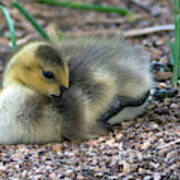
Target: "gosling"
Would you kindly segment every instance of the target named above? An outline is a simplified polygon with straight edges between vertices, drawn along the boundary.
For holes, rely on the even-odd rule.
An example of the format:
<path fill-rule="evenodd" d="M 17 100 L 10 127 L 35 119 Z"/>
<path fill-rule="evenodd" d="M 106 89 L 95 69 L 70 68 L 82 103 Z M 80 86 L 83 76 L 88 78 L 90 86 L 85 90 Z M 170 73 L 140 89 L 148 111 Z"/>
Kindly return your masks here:
<path fill-rule="evenodd" d="M 123 120 L 133 119 L 145 111 L 147 93 L 153 85 L 152 77 L 149 68 L 149 58 L 142 48 L 131 46 L 122 39 L 107 39 L 81 38 L 79 39 L 68 39 L 55 45 L 43 42 L 39 42 L 31 43 L 23 48 L 16 54 L 13 57 L 8 64 L 5 71 L 3 81 L 3 89 L 0 96 L 0 142 L 5 144 L 32 143 L 42 143 L 62 141 L 62 138 L 66 138 L 72 141 L 81 141 L 107 134 L 112 125 L 119 123 Z M 140 99 L 144 99 L 141 103 Z"/>

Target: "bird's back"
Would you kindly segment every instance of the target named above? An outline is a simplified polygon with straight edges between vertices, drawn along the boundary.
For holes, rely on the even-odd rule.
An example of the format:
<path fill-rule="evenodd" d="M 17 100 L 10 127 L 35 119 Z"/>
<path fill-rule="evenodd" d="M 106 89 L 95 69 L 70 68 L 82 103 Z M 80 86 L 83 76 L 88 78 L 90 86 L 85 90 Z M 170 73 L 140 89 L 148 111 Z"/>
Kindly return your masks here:
<path fill-rule="evenodd" d="M 91 138 L 93 134 L 96 135 L 101 135 L 106 133 L 106 127 L 102 128 L 103 124 L 98 124 L 98 121 L 109 108 L 116 96 L 136 98 L 143 95 L 152 85 L 151 73 L 149 71 L 149 57 L 144 51 L 144 50 L 138 47 L 131 47 L 128 43 L 121 39 L 107 39 L 82 38 L 73 40 L 69 39 L 60 43 L 59 48 L 64 58 L 68 63 L 70 75 L 70 86 L 68 91 L 64 93 L 62 102 L 60 103 L 62 107 L 69 106 L 65 109 L 73 109 L 76 115 L 82 118 L 71 118 L 77 116 L 72 116 L 73 113 L 69 113 L 68 116 L 70 120 L 64 123 L 68 127 L 63 129 L 67 132 L 72 132 L 70 139 L 74 136 Z M 66 104 L 67 100 L 72 103 Z M 70 131 L 71 128 L 75 130 Z"/>

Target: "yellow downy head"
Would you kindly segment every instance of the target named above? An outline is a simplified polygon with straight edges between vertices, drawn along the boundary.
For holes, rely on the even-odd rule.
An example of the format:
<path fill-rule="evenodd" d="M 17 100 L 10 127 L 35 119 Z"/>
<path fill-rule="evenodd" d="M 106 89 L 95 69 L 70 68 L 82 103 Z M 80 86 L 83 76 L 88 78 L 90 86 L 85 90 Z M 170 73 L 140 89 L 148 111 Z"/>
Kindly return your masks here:
<path fill-rule="evenodd" d="M 27 45 L 23 48 L 16 54 L 12 58 L 7 66 L 6 70 L 4 74 L 3 85 L 3 89 L 13 83 L 19 83 L 23 85 L 33 89 L 43 95 L 48 96 L 60 96 L 65 89 L 69 87 L 69 74 L 68 67 L 66 63 L 62 58 L 60 54 L 57 49 L 50 44 L 42 42 L 35 42 Z"/>

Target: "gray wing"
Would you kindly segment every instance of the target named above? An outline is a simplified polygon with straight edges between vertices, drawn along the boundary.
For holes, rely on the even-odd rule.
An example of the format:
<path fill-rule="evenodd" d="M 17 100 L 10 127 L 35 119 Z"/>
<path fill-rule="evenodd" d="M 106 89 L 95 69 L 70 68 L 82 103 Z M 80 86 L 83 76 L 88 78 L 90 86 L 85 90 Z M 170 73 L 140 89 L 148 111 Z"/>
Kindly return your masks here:
<path fill-rule="evenodd" d="M 100 121 L 105 123 L 114 116 L 116 116 L 120 111 L 126 107 L 129 107 L 140 106 L 145 103 L 148 98 L 150 94 L 150 91 L 147 91 L 144 95 L 139 98 L 133 98 L 117 96 L 115 97 L 108 109 L 101 117 L 99 120 Z"/>

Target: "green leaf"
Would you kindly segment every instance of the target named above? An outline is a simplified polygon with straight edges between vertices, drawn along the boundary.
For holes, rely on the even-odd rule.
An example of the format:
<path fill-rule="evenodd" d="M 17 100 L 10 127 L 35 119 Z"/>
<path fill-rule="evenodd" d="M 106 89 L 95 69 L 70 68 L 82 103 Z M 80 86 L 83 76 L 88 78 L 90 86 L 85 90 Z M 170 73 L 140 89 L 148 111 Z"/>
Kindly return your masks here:
<path fill-rule="evenodd" d="M 42 3 L 54 6 L 60 6 L 68 8 L 84 10 L 91 11 L 106 12 L 117 13 L 123 15 L 127 15 L 132 13 L 126 9 L 118 7 L 112 6 L 106 6 L 94 5 L 78 3 L 70 2 L 61 1 L 51 0 L 38 0 L 39 3 Z"/>
<path fill-rule="evenodd" d="M 7 10 L 4 6 L 0 5 L 0 9 L 3 13 L 5 15 L 6 21 L 7 21 L 10 32 L 11 39 L 12 45 L 12 49 L 13 53 L 15 53 L 17 49 L 16 42 L 16 36 L 14 27 L 13 22 L 10 16 L 8 11 Z"/>
<path fill-rule="evenodd" d="M 45 32 L 41 26 L 40 26 L 32 15 L 19 3 L 17 2 L 15 2 L 11 4 L 13 5 L 13 6 L 17 8 L 22 15 L 26 18 L 37 31 L 42 37 L 42 38 L 47 40 L 50 41 L 50 38 L 49 37 Z"/>
<path fill-rule="evenodd" d="M 174 55 L 173 72 L 173 85 L 176 86 L 177 86 L 178 82 L 178 74 L 179 70 L 180 58 L 180 5 L 179 0 L 174 0 L 174 16 L 175 30 L 175 34 L 174 51 Z"/>
<path fill-rule="evenodd" d="M 168 41 L 168 42 L 170 49 L 170 60 L 172 65 L 174 65 L 175 58 L 175 54 L 174 43 L 170 41 Z"/>

